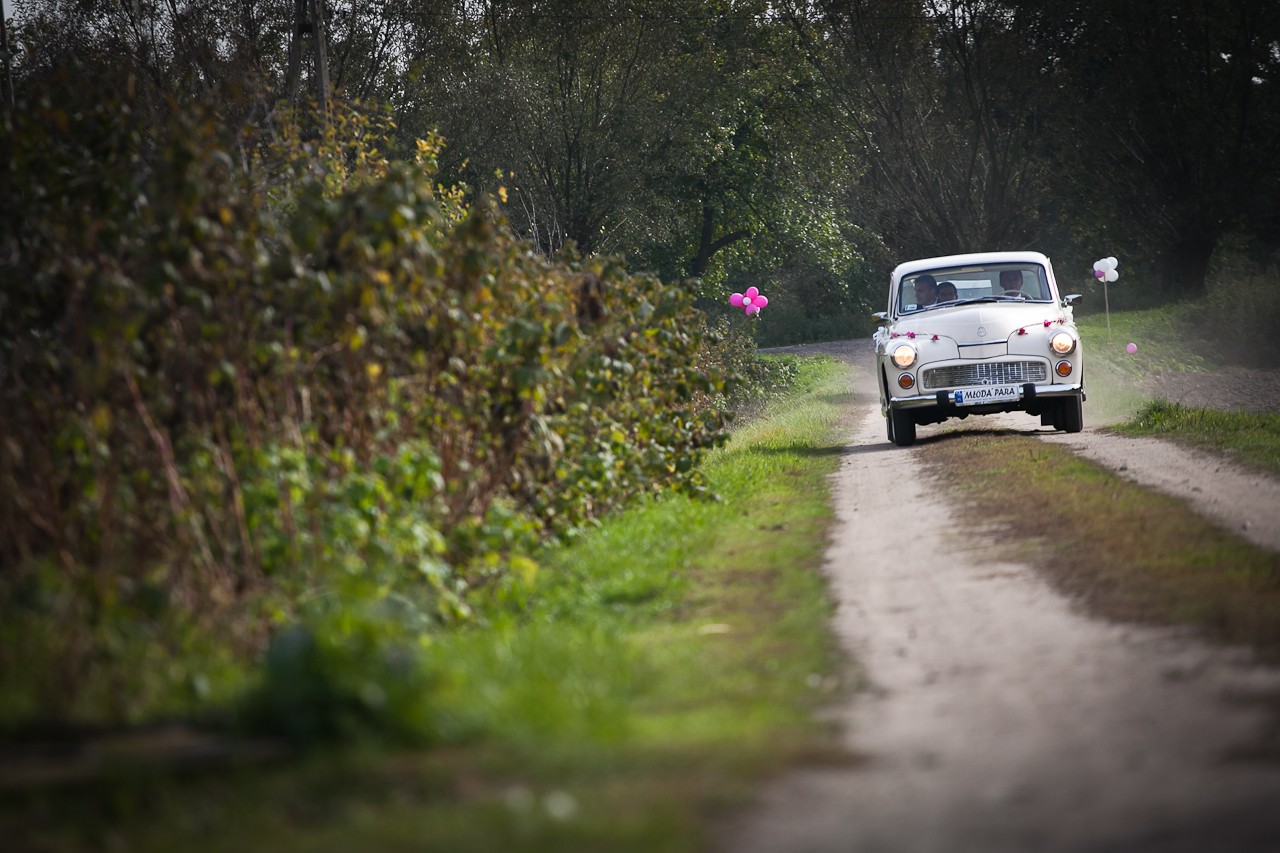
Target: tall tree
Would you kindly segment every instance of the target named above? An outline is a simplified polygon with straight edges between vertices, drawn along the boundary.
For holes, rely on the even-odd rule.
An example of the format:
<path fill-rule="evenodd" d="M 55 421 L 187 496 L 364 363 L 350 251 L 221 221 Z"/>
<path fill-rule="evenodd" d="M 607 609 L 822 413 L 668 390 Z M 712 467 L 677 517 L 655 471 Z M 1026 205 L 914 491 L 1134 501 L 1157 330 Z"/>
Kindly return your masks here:
<path fill-rule="evenodd" d="M 1026 16 L 1003 4 L 976 0 L 906 3 L 895 0 L 793 0 L 784 5 L 785 15 L 805 44 L 806 56 L 826 82 L 825 97 L 849 144 L 872 166 L 859 200 L 860 214 L 873 222 L 893 248 L 911 254 L 1028 246 L 1038 238 L 1037 201 L 1045 170 L 1035 151 L 1048 103 L 1049 80 L 1038 62 L 1025 49 Z"/>
<path fill-rule="evenodd" d="M 548 252 L 570 239 L 587 251 L 620 252 L 669 278 L 706 275 L 721 252 L 747 244 L 762 245 L 783 229 L 826 235 L 833 230 L 834 202 L 844 174 L 853 172 L 845 152 L 833 151 L 823 127 L 803 107 L 812 74 L 798 59 L 791 34 L 762 0 L 663 0 L 658 3 L 512 0 L 491 0 L 460 14 L 458 28 L 471 48 L 464 53 L 433 53 L 440 76 L 431 74 L 428 56 L 415 57 L 406 97 L 416 107 L 400 122 L 417 135 L 436 123 L 467 162 L 462 176 L 475 188 L 494 187 L 496 170 L 512 194 L 512 222 Z"/>
<path fill-rule="evenodd" d="M 313 78 L 317 100 L 321 115 L 327 114 L 327 104 L 330 93 L 327 24 L 327 12 L 324 0 L 294 0 L 292 33 L 289 45 L 288 64 L 286 87 L 289 101 L 293 104 L 297 102 L 304 53 L 310 50 L 313 63 Z"/>
<path fill-rule="evenodd" d="M 1197 0 L 1118 4 L 1097 0 L 1023 4 L 1039 21 L 1031 49 L 1055 64 L 1067 101 L 1058 114 L 1068 120 L 1058 133 L 1070 155 L 1056 182 L 1064 191 L 1089 200 L 1094 214 L 1109 221 L 1111 231 L 1156 267 L 1158 287 L 1173 296 L 1202 295 L 1210 257 L 1226 233 L 1267 228 L 1280 186 L 1280 6 L 1274 3 L 1223 0 L 1210 4 Z"/>
<path fill-rule="evenodd" d="M 22 6 L 15 14 L 19 39 L 29 46 L 16 73 L 18 94 L 47 95 L 61 105 L 98 102 L 128 92 L 135 109 L 158 117 L 168 110 L 221 92 L 224 96 L 224 115 L 233 123 L 249 113 L 261 118 L 277 95 L 284 94 L 293 0 L 246 0 L 232 5 L 216 0 L 169 0 L 163 3 L 119 2 L 112 0 L 51 0 Z"/>

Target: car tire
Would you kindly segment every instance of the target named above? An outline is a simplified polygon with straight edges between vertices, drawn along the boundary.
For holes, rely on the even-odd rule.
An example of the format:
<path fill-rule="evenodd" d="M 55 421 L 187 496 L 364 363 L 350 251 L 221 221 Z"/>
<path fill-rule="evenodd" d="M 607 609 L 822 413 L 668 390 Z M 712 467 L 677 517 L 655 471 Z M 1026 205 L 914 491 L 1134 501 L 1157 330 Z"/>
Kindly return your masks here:
<path fill-rule="evenodd" d="M 893 420 L 891 415 L 886 415 L 885 418 L 887 439 L 891 443 L 895 441 L 894 435 Z"/>
<path fill-rule="evenodd" d="M 909 414 L 892 409 L 889 416 L 890 422 L 889 428 L 892 434 L 891 441 L 899 447 L 906 447 L 911 445 L 915 442 L 916 434 L 916 424 Z"/>
<path fill-rule="evenodd" d="M 1061 401 L 1059 416 L 1055 421 L 1055 425 L 1064 432 L 1071 433 L 1077 433 L 1083 430 L 1083 413 L 1082 400 L 1078 397 L 1070 397 Z"/>

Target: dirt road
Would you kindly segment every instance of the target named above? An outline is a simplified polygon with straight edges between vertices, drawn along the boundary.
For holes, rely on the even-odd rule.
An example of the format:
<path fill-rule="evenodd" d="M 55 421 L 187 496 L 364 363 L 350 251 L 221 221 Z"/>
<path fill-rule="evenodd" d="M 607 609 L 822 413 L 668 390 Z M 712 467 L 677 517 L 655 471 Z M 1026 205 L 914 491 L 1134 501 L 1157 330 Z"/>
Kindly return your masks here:
<path fill-rule="evenodd" d="M 826 347 L 861 368 L 856 421 L 834 488 L 838 524 L 826 566 L 838 605 L 836 629 L 869 686 L 833 712 L 843 723 L 851 765 L 800 770 L 770 785 L 754 811 L 723 838 L 725 851 L 1257 851 L 1280 849 L 1280 759 L 1275 751 L 1274 708 L 1280 697 L 1280 672 L 1256 666 L 1244 651 L 1212 647 L 1176 631 L 1112 624 L 1092 618 L 1050 589 L 1029 566 L 1001 558 L 982 535 L 962 530 L 922 470 L 930 434 L 948 425 L 921 429 L 921 445 L 907 450 L 890 447 L 865 368 L 872 361 L 868 341 Z M 1224 466 L 1164 454 L 1161 444 L 1105 447 L 1112 439 L 1087 430 L 1076 436 L 1054 436 L 1136 477 L 1152 468 L 1178 472 L 1162 487 L 1188 496 L 1218 494 L 1218 480 L 1238 475 Z M 1249 520 L 1209 500 L 1200 508 L 1243 532 L 1272 538 L 1280 527 L 1280 500 L 1271 497 Z M 1012 417 L 1001 422 L 1026 432 L 1039 431 L 1037 419 Z M 1250 507 L 1262 504 L 1257 491 L 1249 491 Z"/>

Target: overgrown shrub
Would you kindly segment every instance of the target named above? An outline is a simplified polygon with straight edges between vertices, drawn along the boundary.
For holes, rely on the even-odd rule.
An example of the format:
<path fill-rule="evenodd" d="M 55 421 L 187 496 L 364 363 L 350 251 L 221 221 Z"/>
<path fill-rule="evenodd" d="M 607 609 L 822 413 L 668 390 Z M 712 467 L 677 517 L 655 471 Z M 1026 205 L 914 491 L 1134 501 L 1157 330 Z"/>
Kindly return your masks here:
<path fill-rule="evenodd" d="M 0 605 L 6 613 L 0 687 L 33 699 L 0 712 L 127 717 L 155 708 L 148 696 L 168 691 L 165 665 L 154 667 L 155 691 L 119 686 L 109 711 L 83 708 L 90 674 L 123 665 L 102 638 L 121 630 L 176 657 L 210 635 L 241 658 L 264 650 L 273 625 L 312 619 L 355 637 L 393 610 L 396 640 L 468 617 L 476 600 L 516 595 L 537 569 L 528 555 L 545 536 L 567 533 L 638 493 L 673 488 L 698 491 L 697 458 L 723 439 L 725 378 L 715 363 L 699 362 L 700 320 L 686 292 L 602 258 L 545 259 L 512 237 L 493 208 L 434 185 L 435 140 L 424 141 L 416 163 L 389 162 L 377 152 L 389 123 L 339 103 L 327 123 L 302 131 L 290 116 L 275 116 L 271 137 L 227 130 L 212 113 L 180 112 L 168 126 L 142 128 L 122 102 L 72 112 L 45 106 L 11 114 L 1 190 L 13 202 L 0 216 L 0 488 Z"/>

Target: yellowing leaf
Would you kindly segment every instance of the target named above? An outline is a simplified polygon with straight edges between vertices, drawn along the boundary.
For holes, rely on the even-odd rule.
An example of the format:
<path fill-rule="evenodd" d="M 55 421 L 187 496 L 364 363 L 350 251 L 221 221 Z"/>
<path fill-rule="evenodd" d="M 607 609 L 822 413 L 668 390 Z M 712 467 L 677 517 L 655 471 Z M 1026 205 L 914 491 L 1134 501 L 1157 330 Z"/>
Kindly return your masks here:
<path fill-rule="evenodd" d="M 510 559 L 510 568 L 513 574 L 523 583 L 527 586 L 533 586 L 539 568 L 537 563 L 528 557 L 516 555 Z"/>
<path fill-rule="evenodd" d="M 91 417 L 91 422 L 95 430 L 100 433 L 105 433 L 109 431 L 112 423 L 112 414 L 110 408 L 105 404 L 100 404 L 94 408 Z"/>

